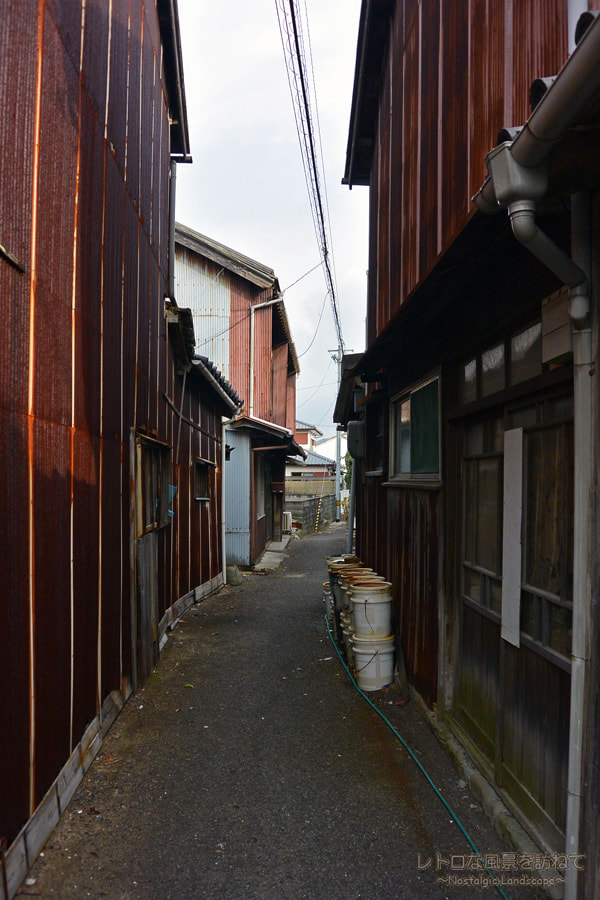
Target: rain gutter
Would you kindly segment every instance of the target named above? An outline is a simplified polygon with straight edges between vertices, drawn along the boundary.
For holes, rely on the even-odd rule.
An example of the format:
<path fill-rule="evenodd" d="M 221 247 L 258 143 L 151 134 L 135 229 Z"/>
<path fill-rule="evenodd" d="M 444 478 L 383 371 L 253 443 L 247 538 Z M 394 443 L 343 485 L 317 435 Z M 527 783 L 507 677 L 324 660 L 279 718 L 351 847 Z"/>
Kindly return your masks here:
<path fill-rule="evenodd" d="M 535 218 L 537 202 L 546 195 L 548 184 L 547 161 L 552 150 L 580 119 L 588 102 L 600 89 L 600 22 L 600 18 L 591 24 L 554 81 L 514 140 L 504 142 L 486 155 L 489 176 L 472 200 L 482 213 L 491 214 L 507 208 L 515 237 L 570 289 L 569 311 L 572 329 L 574 376 L 574 555 L 570 722 L 567 797 L 566 854 L 578 854 L 580 849 L 580 822 L 582 809 L 583 725 L 585 686 L 589 656 L 588 599 L 587 584 L 590 534 L 589 497 L 592 478 L 592 346 L 590 317 L 591 227 L 591 205 L 588 193 L 574 194 L 571 199 L 571 258 L 538 228 Z M 578 873 L 575 865 L 568 869 L 564 900 L 576 900 L 578 893 Z M 568 0 L 569 26 L 581 8 L 581 0 Z"/>

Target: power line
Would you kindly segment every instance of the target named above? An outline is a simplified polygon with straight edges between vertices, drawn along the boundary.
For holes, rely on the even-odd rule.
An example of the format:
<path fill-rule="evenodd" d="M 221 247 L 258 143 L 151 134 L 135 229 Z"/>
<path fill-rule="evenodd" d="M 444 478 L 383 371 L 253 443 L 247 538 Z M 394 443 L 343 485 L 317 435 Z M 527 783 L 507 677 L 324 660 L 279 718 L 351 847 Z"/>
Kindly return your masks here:
<path fill-rule="evenodd" d="M 313 394 L 308 398 L 302 402 L 299 406 L 297 404 L 296 410 L 300 409 L 312 400 L 315 395 L 316 395 L 323 385 L 328 374 L 332 361 L 331 357 L 329 363 L 325 371 L 323 378 L 321 382 L 317 387 Z"/>
<path fill-rule="evenodd" d="M 316 140 L 311 109 L 310 87 L 308 79 L 301 18 L 296 9 L 296 0 L 276 0 L 276 8 L 296 126 L 315 231 L 323 266 L 339 348 L 343 351 L 343 339 L 333 274 L 333 260 L 328 244 L 328 209 L 325 190 L 321 187 Z M 313 87 L 315 111 L 317 109 L 316 92 Z M 319 127 L 319 147 L 322 161 L 322 150 Z M 305 6 L 306 27 L 308 33 L 308 20 Z"/>
<path fill-rule="evenodd" d="M 324 297 L 316 328 L 313 337 L 308 346 L 300 355 L 299 353 L 298 359 L 302 358 L 311 348 L 315 340 L 320 326 L 325 305 L 328 296 L 328 292 Z"/>
<path fill-rule="evenodd" d="M 322 260 L 319 263 L 310 269 L 285 288 L 283 290 L 284 293 L 292 287 L 294 286 L 314 271 L 322 266 Z"/>

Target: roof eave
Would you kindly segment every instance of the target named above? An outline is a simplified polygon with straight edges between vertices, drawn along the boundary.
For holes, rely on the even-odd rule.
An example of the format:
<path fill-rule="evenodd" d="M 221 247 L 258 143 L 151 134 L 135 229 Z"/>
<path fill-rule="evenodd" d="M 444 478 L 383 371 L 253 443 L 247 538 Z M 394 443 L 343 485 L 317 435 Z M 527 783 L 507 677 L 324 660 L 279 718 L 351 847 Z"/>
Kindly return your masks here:
<path fill-rule="evenodd" d="M 164 68 L 167 90 L 170 125 L 171 157 L 178 162 L 191 162 L 189 134 L 183 67 L 177 0 L 157 0 L 157 9 L 163 50 Z"/>

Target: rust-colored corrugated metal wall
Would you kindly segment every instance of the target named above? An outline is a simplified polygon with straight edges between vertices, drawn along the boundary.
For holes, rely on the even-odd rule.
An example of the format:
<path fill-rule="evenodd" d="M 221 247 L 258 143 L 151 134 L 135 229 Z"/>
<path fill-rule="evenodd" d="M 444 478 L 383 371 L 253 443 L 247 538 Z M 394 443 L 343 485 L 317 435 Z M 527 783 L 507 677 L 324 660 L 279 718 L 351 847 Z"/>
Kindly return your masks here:
<path fill-rule="evenodd" d="M 498 130 L 505 125 L 519 125 L 527 118 L 529 85 L 536 76 L 555 74 L 567 57 L 566 4 L 561 0 L 534 0 L 530 3 L 519 3 L 514 0 L 450 0 L 442 5 L 431 0 L 398 1 L 391 20 L 379 98 L 378 123 L 371 167 L 371 206 L 368 341 L 373 340 L 464 226 L 471 211 L 471 197 L 485 178 L 484 156 L 495 144 Z"/>
<path fill-rule="evenodd" d="M 254 408 L 253 415 L 267 421 L 274 421 L 272 409 L 272 329 L 273 307 L 269 306 L 254 311 Z M 264 297 L 265 301 L 271 297 Z"/>
<path fill-rule="evenodd" d="M 0 365 L 0 410 L 2 467 L 0 565 L 2 588 L 0 643 L 1 719 L 11 724 L 0 744 L 0 832 L 12 840 L 54 780 L 107 695 L 131 679 L 130 596 L 134 588 L 131 565 L 130 499 L 134 473 L 129 470 L 129 445 L 132 428 L 171 444 L 175 431 L 163 395 L 176 387 L 162 306 L 166 288 L 169 156 L 169 128 L 156 6 L 137 0 L 99 0 L 93 3 L 26 0 L 18 5 L 2 2 L 0 96 L 5 112 L 0 127 L 5 177 L 0 201 L 0 243 L 17 259 L 16 265 L 0 253 L 0 306 L 7 340 Z M 179 546 L 184 591 L 218 574 L 220 469 L 214 471 L 216 510 L 194 512 L 195 541 L 210 526 L 208 563 L 189 542 Z M 159 541 L 159 593 L 161 610 L 172 603 L 171 529 L 164 528 Z M 220 462 L 217 445 L 193 432 L 186 451 Z M 190 413 L 219 435 L 220 417 L 196 400 Z M 187 497 L 194 469 L 186 459 Z"/>
<path fill-rule="evenodd" d="M 287 427 L 287 417 L 286 413 L 287 405 L 287 387 L 288 377 L 287 373 L 288 361 L 288 344 L 283 344 L 273 349 L 272 360 L 272 414 L 274 422 Z"/>
<path fill-rule="evenodd" d="M 281 423 L 290 430 L 294 432 L 296 428 L 296 403 L 297 377 L 295 373 L 292 375 L 288 375 L 287 379 L 286 400 L 286 414 L 285 421 Z"/>

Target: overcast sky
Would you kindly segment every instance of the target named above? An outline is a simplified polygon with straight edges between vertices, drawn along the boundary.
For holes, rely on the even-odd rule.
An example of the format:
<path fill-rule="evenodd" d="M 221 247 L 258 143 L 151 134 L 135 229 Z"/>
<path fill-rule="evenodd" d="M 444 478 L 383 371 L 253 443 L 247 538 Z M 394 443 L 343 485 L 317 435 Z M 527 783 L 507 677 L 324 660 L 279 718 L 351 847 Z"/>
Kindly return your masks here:
<path fill-rule="evenodd" d="M 190 139 L 193 164 L 177 167 L 177 220 L 274 269 L 283 290 L 321 261 L 313 226 L 274 0 L 222 0 L 218 5 L 204 0 L 178 0 Z M 342 331 L 346 352 L 364 350 L 367 254 L 368 188 L 342 186 L 353 82 L 360 0 L 306 0 L 325 169 L 325 176 Z M 309 351 L 327 291 L 321 267 L 285 292 L 285 305 L 301 367 L 297 397 L 297 419 L 317 425 L 327 436 L 335 431 L 331 416 L 337 391 L 337 370 L 329 352 L 338 345 L 329 298 L 326 299 L 319 331 Z"/>

